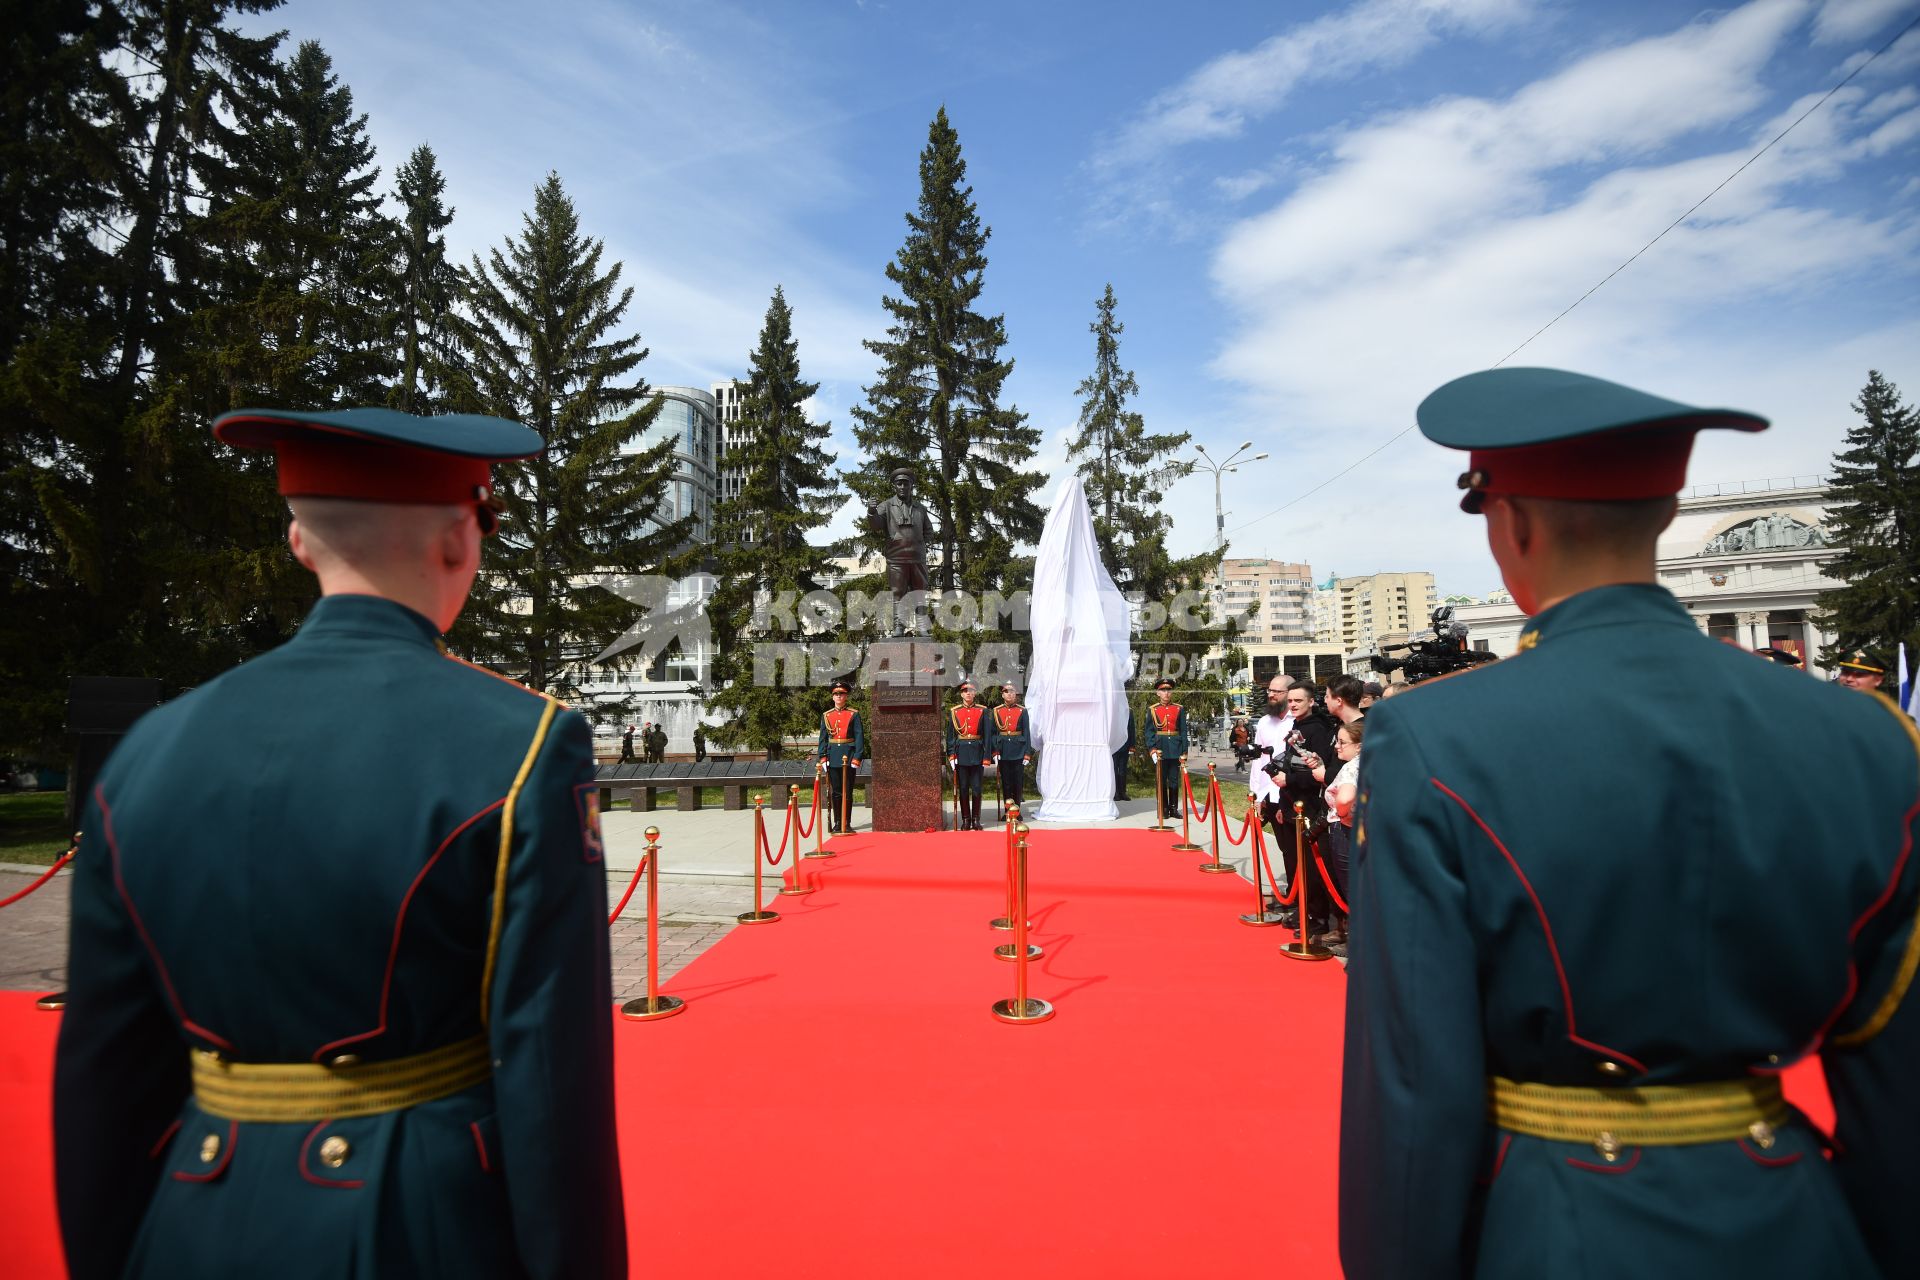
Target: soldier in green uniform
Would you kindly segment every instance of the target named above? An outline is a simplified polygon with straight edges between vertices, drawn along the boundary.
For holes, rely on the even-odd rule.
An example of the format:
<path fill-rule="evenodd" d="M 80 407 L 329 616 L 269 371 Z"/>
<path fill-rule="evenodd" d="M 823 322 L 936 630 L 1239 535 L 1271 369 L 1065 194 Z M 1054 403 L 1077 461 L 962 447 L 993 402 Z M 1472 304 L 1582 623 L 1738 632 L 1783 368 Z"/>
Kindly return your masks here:
<path fill-rule="evenodd" d="M 852 780 L 865 753 L 864 727 L 859 712 L 850 706 L 851 685 L 840 679 L 831 686 L 832 706 L 823 713 L 815 752 L 816 758 L 826 762 L 830 798 L 828 831 L 835 834 L 851 831 Z"/>
<path fill-rule="evenodd" d="M 1431 440 L 1471 451 L 1464 508 L 1484 515 L 1489 546 L 1517 605 L 1531 615 L 1514 658 L 1416 686 L 1369 711 L 1355 840 L 1340 1174 L 1341 1256 L 1349 1279 L 1562 1276 L 1920 1276 L 1920 1087 L 1920 1002 L 1906 998 L 1920 952 L 1914 921 L 1920 905 L 1920 733 L 1882 700 L 1827 686 L 1708 639 L 1656 577 L 1656 540 L 1672 518 L 1697 430 L 1765 428 L 1753 414 L 1688 406 L 1593 378 L 1546 369 L 1499 369 L 1449 382 L 1419 406 L 1418 425 Z M 1780 1072 L 1812 1053 L 1821 1056 L 1839 1119 L 1834 1152 L 1781 1098 Z M 1752 760 L 1745 746 L 1778 740 L 1781 725 L 1820 725 L 1820 767 L 1802 779 Z"/>
<path fill-rule="evenodd" d="M 214 433 L 236 448 L 274 448 L 295 558 L 318 575 L 322 596 L 292 640 L 145 716 L 115 752 L 88 801 L 72 889 L 69 998 L 55 1065 L 57 1201 L 71 1276 L 624 1276 L 626 1249 L 615 1128 L 605 878 L 590 727 L 555 700 L 448 656 L 438 639 L 460 613 L 497 513 L 488 463 L 538 453 L 540 438 L 522 425 L 474 416 L 424 419 L 378 408 L 325 413 L 235 412 L 220 418 Z"/>
<path fill-rule="evenodd" d="M 993 709 L 989 725 L 988 752 L 995 764 L 1000 785 L 1002 806 L 1017 805 L 1024 808 L 1024 770 L 1031 757 L 1030 717 L 1026 709 L 1019 705 L 1017 688 L 1009 681 L 1001 686 L 1002 704 Z"/>
<path fill-rule="evenodd" d="M 1159 750 L 1158 779 L 1162 813 L 1169 818 L 1181 818 L 1181 774 L 1184 767 L 1182 762 L 1188 750 L 1188 718 L 1184 707 L 1172 701 L 1174 682 L 1163 677 L 1155 685 L 1157 702 L 1148 707 L 1141 736 L 1148 750 Z"/>
<path fill-rule="evenodd" d="M 984 764 L 988 754 L 988 728 L 986 707 L 977 704 L 974 684 L 969 679 L 960 684 L 961 703 L 949 709 L 945 732 L 945 747 L 949 765 L 954 774 L 961 830 L 981 830 L 981 805 Z"/>
<path fill-rule="evenodd" d="M 1836 679 L 1838 683 L 1854 689 L 1890 696 L 1884 686 L 1887 664 L 1885 659 L 1862 650 L 1852 650 L 1837 665 Z"/>

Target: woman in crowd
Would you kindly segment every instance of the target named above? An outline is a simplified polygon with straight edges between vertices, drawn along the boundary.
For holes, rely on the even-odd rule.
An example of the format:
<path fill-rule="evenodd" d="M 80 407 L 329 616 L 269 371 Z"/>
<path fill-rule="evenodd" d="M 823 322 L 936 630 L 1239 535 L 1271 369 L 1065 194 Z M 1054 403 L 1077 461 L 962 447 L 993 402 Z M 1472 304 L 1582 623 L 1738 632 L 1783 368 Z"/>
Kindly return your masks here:
<path fill-rule="evenodd" d="M 1341 899 L 1347 898 L 1349 853 L 1357 791 L 1359 760 L 1364 719 L 1342 725 L 1336 732 L 1335 749 L 1338 759 L 1337 771 L 1328 779 L 1329 762 L 1315 759 L 1313 773 L 1316 780 L 1326 783 L 1328 872 Z M 1324 942 L 1344 954 L 1346 938 L 1344 913 L 1340 913 Z"/>

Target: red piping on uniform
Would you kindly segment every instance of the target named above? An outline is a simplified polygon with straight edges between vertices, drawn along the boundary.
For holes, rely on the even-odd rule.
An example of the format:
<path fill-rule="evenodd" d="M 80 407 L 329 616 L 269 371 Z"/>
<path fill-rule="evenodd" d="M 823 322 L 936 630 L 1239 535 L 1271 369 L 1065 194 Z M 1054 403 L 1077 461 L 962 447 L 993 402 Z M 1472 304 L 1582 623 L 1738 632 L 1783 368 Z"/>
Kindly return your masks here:
<path fill-rule="evenodd" d="M 311 1130 L 303 1142 L 299 1155 L 298 1166 L 302 1177 L 310 1183 L 323 1187 L 339 1189 L 357 1189 L 364 1186 L 364 1180 L 339 1180 L 331 1179 L 312 1173 L 308 1166 L 308 1156 L 311 1145 L 315 1137 L 333 1121 L 330 1119 L 322 1121 Z"/>
<path fill-rule="evenodd" d="M 1856 920 L 1848 933 L 1849 952 L 1846 990 L 1840 1002 L 1822 1024 L 1802 1056 L 1815 1052 L 1852 1002 L 1859 989 L 1858 970 L 1851 953 L 1851 946 L 1867 923 L 1892 900 L 1913 847 L 1913 824 L 1920 815 L 1920 799 L 1916 801 L 1903 818 L 1902 827 L 1906 836 L 1892 873 L 1883 891 Z"/>
<path fill-rule="evenodd" d="M 176 1180 L 187 1182 L 209 1182 L 216 1178 L 226 1169 L 232 1158 L 237 1141 L 238 1121 L 230 1121 L 229 1134 L 218 1162 L 213 1168 L 203 1173 L 191 1173 L 183 1170 L 174 1172 L 172 1176 Z"/>
<path fill-rule="evenodd" d="M 1631 1171 L 1638 1165 L 1642 1152 L 1642 1148 L 1635 1147 L 1631 1156 L 1624 1164 L 1596 1164 L 1568 1157 L 1565 1162 L 1570 1166 L 1592 1172 L 1608 1174 L 1623 1174 Z"/>
<path fill-rule="evenodd" d="M 1642 1074 L 1647 1072 L 1647 1066 L 1625 1053 L 1576 1035 L 1575 1012 L 1567 976 L 1547 914 L 1531 883 L 1506 845 L 1468 803 L 1437 778 L 1429 778 L 1432 784 L 1459 805 L 1502 854 L 1518 878 L 1538 915 L 1563 997 L 1567 1027 L 1567 1038 L 1577 1045 L 1628 1064 Z"/>
<path fill-rule="evenodd" d="M 1769 1167 L 1782 1167 L 1793 1164 L 1801 1159 L 1805 1152 L 1796 1152 L 1783 1157 L 1770 1157 L 1753 1148 L 1745 1138 L 1737 1140 L 1739 1146 L 1755 1163 Z"/>
<path fill-rule="evenodd" d="M 477 1122 L 470 1122 L 470 1127 L 474 1140 L 483 1172 L 491 1173 L 491 1166 L 484 1140 Z"/>
<path fill-rule="evenodd" d="M 157 1158 L 163 1151 L 171 1139 L 181 1129 L 182 1123 L 181 1118 L 176 1118 L 155 1143 L 149 1153 L 149 1158 Z"/>
<path fill-rule="evenodd" d="M 184 1029 L 225 1049 L 233 1049 L 230 1042 L 188 1019 L 160 953 L 143 923 L 124 882 L 121 864 L 121 855 L 113 829 L 111 811 L 104 797 L 103 786 L 97 785 L 93 796 L 101 812 L 103 827 L 112 859 L 115 886 L 135 927 L 154 962 L 157 973 L 178 1018 Z"/>
<path fill-rule="evenodd" d="M 1490 1186 L 1499 1175 L 1512 1142 L 1514 1136 L 1511 1132 L 1502 1134 L 1502 1140 L 1493 1167 L 1484 1178 L 1476 1179 L 1480 1186 Z"/>
<path fill-rule="evenodd" d="M 332 1051 L 346 1045 L 378 1036 L 386 1031 L 391 985 L 405 918 L 413 896 L 437 861 L 454 840 L 482 818 L 506 803 L 503 797 L 493 802 L 458 825 L 440 844 L 415 877 L 401 903 L 396 916 L 381 992 L 379 1024 L 372 1030 L 340 1039 L 322 1046 L 312 1055 L 314 1061 L 320 1061 Z"/>

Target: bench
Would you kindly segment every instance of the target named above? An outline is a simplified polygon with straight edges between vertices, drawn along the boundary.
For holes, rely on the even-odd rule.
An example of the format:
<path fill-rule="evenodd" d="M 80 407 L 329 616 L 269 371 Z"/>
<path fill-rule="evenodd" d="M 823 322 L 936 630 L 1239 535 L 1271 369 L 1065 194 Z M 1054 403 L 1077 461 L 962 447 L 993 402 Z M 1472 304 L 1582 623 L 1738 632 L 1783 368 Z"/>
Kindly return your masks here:
<path fill-rule="evenodd" d="M 724 810 L 740 810 L 750 807 L 749 793 L 766 793 L 770 809 L 785 809 L 789 786 L 799 785 L 802 797 L 809 797 L 814 775 L 812 763 L 804 758 L 774 761 L 718 761 L 711 758 L 704 762 L 602 764 L 597 771 L 602 810 L 611 809 L 616 798 L 624 798 L 633 812 L 654 812 L 657 792 L 672 792 L 681 812 L 701 809 L 701 787 L 720 788 Z M 855 804 L 859 802 L 862 787 L 871 788 L 871 764 L 863 761 L 852 779 Z"/>

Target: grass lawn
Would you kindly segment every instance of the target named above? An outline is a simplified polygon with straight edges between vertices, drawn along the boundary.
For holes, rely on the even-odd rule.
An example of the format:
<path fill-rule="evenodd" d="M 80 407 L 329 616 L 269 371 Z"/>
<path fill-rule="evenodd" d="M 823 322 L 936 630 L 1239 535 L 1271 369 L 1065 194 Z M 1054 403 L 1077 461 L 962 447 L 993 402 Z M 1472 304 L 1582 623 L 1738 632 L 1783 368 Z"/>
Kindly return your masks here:
<path fill-rule="evenodd" d="M 71 830 L 65 822 L 65 795 L 61 792 L 21 792 L 0 794 L 0 862 L 11 862 L 50 865 L 71 846 Z"/>

